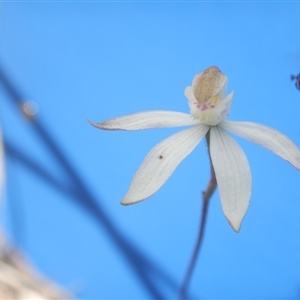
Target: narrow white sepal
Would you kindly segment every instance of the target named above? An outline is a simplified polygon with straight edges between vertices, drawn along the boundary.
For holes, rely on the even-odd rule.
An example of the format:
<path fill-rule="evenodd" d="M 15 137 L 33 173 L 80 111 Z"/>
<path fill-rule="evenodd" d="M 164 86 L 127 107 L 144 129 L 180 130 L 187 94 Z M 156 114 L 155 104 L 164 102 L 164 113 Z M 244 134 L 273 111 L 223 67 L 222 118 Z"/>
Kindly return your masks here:
<path fill-rule="evenodd" d="M 181 131 L 160 142 L 149 152 L 136 173 L 133 179 L 129 190 L 120 204 L 126 205 L 135 203 L 143 200 L 154 194 L 162 186 L 175 170 L 182 160 L 192 152 L 205 135 L 209 129 L 208 125 L 200 124 Z"/>
<path fill-rule="evenodd" d="M 251 179 L 251 174 L 249 164 L 246 155 L 236 141 L 223 129 L 218 126 L 210 128 L 210 151 L 212 162 L 214 168 L 220 196 L 223 211 L 230 224 L 235 231 L 238 232 L 250 201 L 252 180 Z"/>
<path fill-rule="evenodd" d="M 285 135 L 278 131 L 272 128 L 265 125 L 260 124 L 251 122 L 244 122 L 224 121 L 219 125 L 227 130 L 239 136 L 266 148 L 290 163 L 296 168 L 300 170 L 300 150 L 295 143 Z"/>
<path fill-rule="evenodd" d="M 92 126 L 102 129 L 107 130 L 138 130 L 154 128 L 173 127 L 185 126 L 199 124 L 200 122 L 199 120 L 195 120 L 191 115 L 179 112 L 167 111 L 145 111 L 143 112 L 139 112 L 116 118 L 110 119 L 100 123 L 96 123 L 89 121 Z"/>

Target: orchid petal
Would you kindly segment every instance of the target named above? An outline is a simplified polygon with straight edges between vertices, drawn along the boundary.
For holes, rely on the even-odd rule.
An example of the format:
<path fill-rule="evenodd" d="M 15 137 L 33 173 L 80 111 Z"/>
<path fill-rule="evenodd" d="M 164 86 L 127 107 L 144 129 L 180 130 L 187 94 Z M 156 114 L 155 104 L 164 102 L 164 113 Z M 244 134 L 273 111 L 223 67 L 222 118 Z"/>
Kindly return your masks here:
<path fill-rule="evenodd" d="M 188 103 L 190 108 L 190 112 L 193 117 L 197 119 L 199 119 L 199 105 L 196 98 L 195 98 L 192 87 L 191 86 L 187 86 L 184 92 L 184 93 L 187 99 L 188 99 Z"/>
<path fill-rule="evenodd" d="M 199 124 L 201 122 L 198 120 L 194 120 L 191 115 L 179 112 L 167 111 L 161 111 L 147 111 L 135 113 L 120 117 L 111 119 L 100 123 L 96 123 L 89 121 L 91 125 L 100 129 L 109 130 L 138 130 L 154 128 L 175 127 L 193 125 Z"/>
<path fill-rule="evenodd" d="M 251 174 L 249 164 L 245 154 L 236 141 L 223 129 L 218 126 L 210 128 L 210 153 L 216 177 L 223 211 L 233 229 L 237 232 L 240 230 L 241 223 L 249 205 L 251 193 Z"/>
<path fill-rule="evenodd" d="M 203 123 L 181 131 L 158 143 L 147 155 L 134 177 L 129 190 L 120 204 L 126 205 L 135 203 L 143 200 L 149 197 L 161 188 L 161 187 L 175 170 L 182 160 L 192 152 L 208 131 L 209 127 Z"/>
<path fill-rule="evenodd" d="M 268 149 L 282 158 L 292 164 L 295 168 L 300 169 L 300 149 L 286 136 L 280 132 L 270 127 L 261 124 L 249 122 L 242 122 L 224 121 L 219 125 L 227 130 L 239 136 L 257 144 Z"/>

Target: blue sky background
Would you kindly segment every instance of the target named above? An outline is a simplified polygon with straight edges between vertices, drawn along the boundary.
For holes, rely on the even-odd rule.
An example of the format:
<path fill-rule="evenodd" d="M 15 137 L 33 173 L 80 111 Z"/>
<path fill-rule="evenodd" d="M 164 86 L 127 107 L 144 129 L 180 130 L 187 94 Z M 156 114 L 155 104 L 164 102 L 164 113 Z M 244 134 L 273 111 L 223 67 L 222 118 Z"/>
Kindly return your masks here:
<path fill-rule="evenodd" d="M 290 80 L 290 75 L 300 73 L 300 2 L 54 2 L 2 1 L 0 8 L 0 65 L 25 100 L 35 101 L 38 106 L 37 123 L 43 126 L 62 150 L 80 178 L 104 213 L 100 216 L 78 204 L 78 199 L 86 199 L 86 195 L 69 196 L 57 189 L 28 169 L 8 152 L 6 156 L 7 179 L 1 216 L 8 235 L 28 256 L 41 272 L 75 293 L 78 299 L 142 299 L 155 297 L 154 291 L 165 298 L 176 298 L 179 286 L 183 278 L 197 235 L 201 208 L 201 192 L 206 186 L 210 175 L 208 156 L 203 142 L 178 168 L 162 189 L 149 199 L 136 205 L 125 207 L 119 205 L 136 170 L 147 153 L 155 144 L 180 129 L 160 129 L 137 132 L 103 132 L 88 125 L 87 118 L 97 122 L 113 117 L 144 110 L 170 110 L 188 112 L 189 108 L 183 93 L 186 86 L 191 84 L 194 75 L 212 65 L 217 65 L 229 78 L 228 92 L 235 90 L 232 109 L 228 119 L 254 121 L 274 127 L 289 136 L 296 144 L 300 146 L 300 92 Z M 246 141 L 238 139 L 248 157 L 252 169 L 253 185 L 251 204 L 238 235 L 231 229 L 222 213 L 218 193 L 211 198 L 204 245 L 191 285 L 191 295 L 196 298 L 209 299 L 260 299 L 265 298 L 300 299 L 300 173 L 290 165 L 268 151 Z M 0 114 L 2 131 L 6 142 L 28 156 L 63 185 L 71 186 L 70 179 L 45 145 L 40 140 L 32 122 L 26 122 L 0 83 L 1 110 Z M 139 273 L 132 267 L 137 260 L 129 260 L 125 248 L 116 242 L 116 237 L 103 222 L 103 214 L 109 219 L 119 234 L 172 279 L 172 285 L 155 273 L 148 265 Z M 147 287 L 141 274 L 148 274 L 154 288 Z"/>

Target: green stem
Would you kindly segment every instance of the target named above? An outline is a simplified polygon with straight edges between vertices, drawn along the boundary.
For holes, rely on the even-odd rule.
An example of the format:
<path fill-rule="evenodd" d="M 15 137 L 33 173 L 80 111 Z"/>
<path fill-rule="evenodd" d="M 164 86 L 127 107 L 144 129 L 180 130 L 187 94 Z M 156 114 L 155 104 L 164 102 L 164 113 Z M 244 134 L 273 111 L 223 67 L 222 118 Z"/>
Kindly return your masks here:
<path fill-rule="evenodd" d="M 205 229 L 207 216 L 209 200 L 213 194 L 216 188 L 217 184 L 214 170 L 211 159 L 209 149 L 210 145 L 209 141 L 210 133 L 209 131 L 206 136 L 206 140 L 207 142 L 210 161 L 211 169 L 211 177 L 206 190 L 202 192 L 202 217 L 200 221 L 199 231 L 195 246 L 192 254 L 191 259 L 189 264 L 180 290 L 179 299 L 184 300 L 186 299 L 187 292 L 190 281 L 197 261 L 198 256 L 201 250 Z"/>

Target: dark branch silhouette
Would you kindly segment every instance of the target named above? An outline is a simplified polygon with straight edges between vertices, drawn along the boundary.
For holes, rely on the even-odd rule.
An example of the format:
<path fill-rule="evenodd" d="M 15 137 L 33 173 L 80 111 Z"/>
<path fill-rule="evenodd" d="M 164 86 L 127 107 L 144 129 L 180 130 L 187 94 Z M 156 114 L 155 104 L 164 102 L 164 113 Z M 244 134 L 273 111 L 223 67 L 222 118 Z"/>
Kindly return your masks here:
<path fill-rule="evenodd" d="M 146 256 L 141 250 L 120 231 L 102 207 L 98 198 L 94 196 L 76 170 L 45 125 L 36 115 L 30 119 L 32 125 L 31 127 L 34 131 L 39 139 L 45 144 L 72 184 L 70 188 L 61 183 L 43 167 L 37 165 L 32 158 L 22 152 L 6 140 L 6 149 L 9 155 L 13 156 L 19 160 L 25 166 L 41 178 L 60 191 L 70 195 L 69 199 L 76 202 L 80 206 L 92 217 L 101 228 L 104 228 L 108 238 L 115 244 L 117 248 L 134 271 L 136 276 L 148 291 L 152 298 L 157 299 L 166 299 L 159 287 L 164 284 L 174 291 L 178 289 L 178 285 L 174 279 L 165 271 Z M 17 90 L 8 78 L 0 66 L 0 81 L 8 94 L 8 98 L 16 107 L 19 112 L 22 112 L 23 102 L 24 97 Z M 23 116 L 28 117 L 26 116 L 23 111 Z"/>

